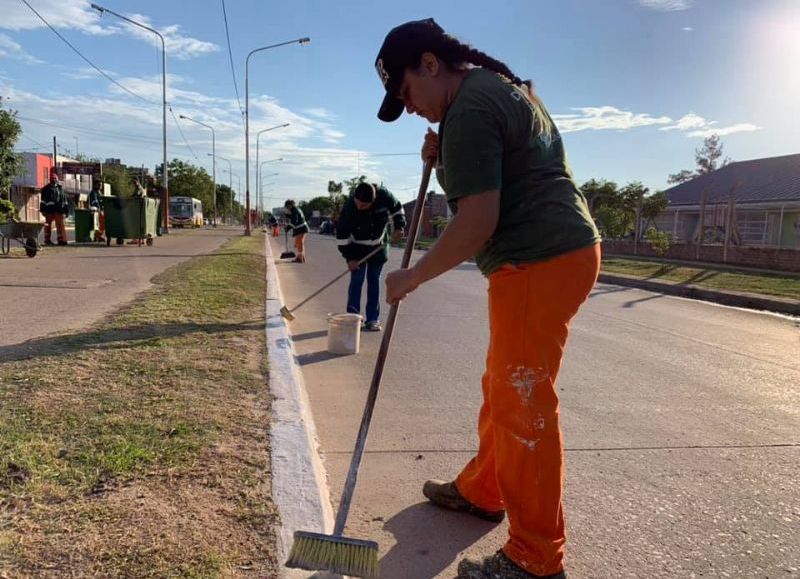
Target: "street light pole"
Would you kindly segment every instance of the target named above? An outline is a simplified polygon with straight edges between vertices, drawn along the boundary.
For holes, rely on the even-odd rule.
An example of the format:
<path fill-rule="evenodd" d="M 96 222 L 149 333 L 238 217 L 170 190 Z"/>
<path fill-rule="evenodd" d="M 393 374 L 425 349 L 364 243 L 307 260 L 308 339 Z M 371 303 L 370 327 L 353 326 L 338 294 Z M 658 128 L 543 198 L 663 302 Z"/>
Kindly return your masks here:
<path fill-rule="evenodd" d="M 258 154 L 257 156 L 257 163 L 256 186 L 256 190 L 258 194 L 257 205 L 262 212 L 263 210 L 263 199 L 261 199 L 260 194 L 261 190 L 260 186 L 261 174 L 261 167 L 266 163 L 272 162 L 283 161 L 282 157 L 274 159 L 264 161 L 259 164 L 258 161 Z"/>
<path fill-rule="evenodd" d="M 212 195 L 213 211 L 213 227 L 217 226 L 216 218 L 217 214 L 216 189 L 216 184 L 215 169 L 216 163 L 215 140 L 215 131 L 213 127 L 184 115 L 178 115 L 182 119 L 188 120 L 211 130 L 212 136 L 212 173 L 213 191 Z"/>
<path fill-rule="evenodd" d="M 246 186 L 245 229 L 245 236 L 251 235 L 250 211 L 249 166 L 249 61 L 252 55 L 258 52 L 273 48 L 296 43 L 303 45 L 311 41 L 309 37 L 302 38 L 271 45 L 258 48 L 251 51 L 246 57 L 245 96 L 245 105 L 246 161 L 246 176 L 245 180 Z"/>
<path fill-rule="evenodd" d="M 150 31 L 158 36 L 162 45 L 162 131 L 163 153 L 163 187 L 161 203 L 162 203 L 162 233 L 169 234 L 168 181 L 167 142 L 167 128 L 166 113 L 167 109 L 166 88 L 166 51 L 164 38 L 158 31 L 154 29 L 92 2 L 91 7 L 101 13 L 108 13 L 143 29 Z"/>
<path fill-rule="evenodd" d="M 259 140 L 262 133 L 270 131 L 279 128 L 289 127 L 290 123 L 284 123 L 284 124 L 276 126 L 261 130 L 257 134 L 256 157 L 256 168 L 260 167 L 259 162 Z M 260 191 L 258 181 L 259 177 L 257 172 L 256 181 L 256 191 Z"/>
<path fill-rule="evenodd" d="M 263 202 L 262 189 L 259 185 L 259 188 L 257 192 L 258 198 L 258 203 L 259 211 L 263 214 Z M 258 169 L 257 174 L 259 178 L 259 183 L 260 185 L 263 178 L 261 175 L 261 169 L 263 165 L 271 161 L 265 161 L 261 163 Z M 270 177 L 280 175 L 277 172 L 266 175 L 266 177 Z"/>

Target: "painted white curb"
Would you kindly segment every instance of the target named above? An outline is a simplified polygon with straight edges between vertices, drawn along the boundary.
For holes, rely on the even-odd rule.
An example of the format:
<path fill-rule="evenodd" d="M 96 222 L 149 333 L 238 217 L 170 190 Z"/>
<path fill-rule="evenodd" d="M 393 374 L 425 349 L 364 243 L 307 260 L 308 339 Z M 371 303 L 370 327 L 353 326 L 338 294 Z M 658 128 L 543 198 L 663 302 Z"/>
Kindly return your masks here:
<path fill-rule="evenodd" d="M 272 484 L 272 496 L 281 518 L 278 559 L 281 566 L 285 562 L 292 545 L 294 530 L 301 530 L 331 534 L 334 520 L 330 499 L 326 473 L 318 449 L 319 444 L 301 371 L 296 361 L 294 348 L 286 322 L 279 312 L 282 304 L 280 287 L 269 239 L 265 235 L 265 246 L 267 270 L 266 327 L 270 390 L 273 397 L 271 418 Z M 307 577 L 309 572 L 296 571 L 281 567 L 283 578 Z"/>

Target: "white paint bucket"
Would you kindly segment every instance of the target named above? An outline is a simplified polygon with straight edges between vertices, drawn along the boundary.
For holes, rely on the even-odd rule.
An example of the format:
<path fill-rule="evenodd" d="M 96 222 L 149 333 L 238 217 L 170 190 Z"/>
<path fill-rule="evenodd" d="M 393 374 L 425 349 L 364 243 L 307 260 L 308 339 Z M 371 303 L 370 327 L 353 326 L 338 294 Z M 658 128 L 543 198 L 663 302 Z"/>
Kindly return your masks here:
<path fill-rule="evenodd" d="M 347 313 L 342 314 L 328 314 L 328 337 L 327 348 L 328 352 L 335 354 L 358 354 L 360 345 L 360 335 L 362 318 L 359 314 Z"/>

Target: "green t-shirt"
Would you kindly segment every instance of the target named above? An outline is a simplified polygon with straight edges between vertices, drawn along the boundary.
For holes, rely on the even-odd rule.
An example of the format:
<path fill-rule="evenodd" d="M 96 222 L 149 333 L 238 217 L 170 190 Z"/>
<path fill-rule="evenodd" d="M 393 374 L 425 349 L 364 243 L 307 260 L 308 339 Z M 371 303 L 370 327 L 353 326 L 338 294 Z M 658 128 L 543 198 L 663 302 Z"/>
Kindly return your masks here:
<path fill-rule="evenodd" d="M 436 172 L 454 214 L 458 199 L 492 190 L 500 190 L 500 215 L 496 231 L 475 257 L 481 272 L 487 275 L 505 264 L 517 264 L 539 261 L 597 243 L 601 239 L 584 197 L 573 181 L 560 135 L 554 125 L 550 137 L 534 134 L 534 106 L 521 90 L 493 72 L 485 69 L 476 68 L 469 71 L 439 127 L 440 157 L 442 165 Z M 549 118 L 547 111 L 540 111 Z"/>

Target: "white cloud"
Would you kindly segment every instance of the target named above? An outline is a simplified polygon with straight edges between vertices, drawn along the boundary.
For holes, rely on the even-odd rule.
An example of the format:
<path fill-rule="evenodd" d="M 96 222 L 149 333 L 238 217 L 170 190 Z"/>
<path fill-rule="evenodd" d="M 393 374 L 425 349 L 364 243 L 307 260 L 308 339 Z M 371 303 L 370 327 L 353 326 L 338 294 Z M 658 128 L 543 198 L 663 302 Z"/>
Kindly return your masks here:
<path fill-rule="evenodd" d="M 663 131 L 667 131 L 678 130 L 686 133 L 688 138 L 699 137 L 704 138 L 715 134 L 721 136 L 729 135 L 740 132 L 746 132 L 759 130 L 762 128 L 750 123 L 739 123 L 724 127 L 717 126 L 718 121 L 709 121 L 702 117 L 694 113 L 689 113 L 677 121 L 672 125 L 660 128 Z"/>
<path fill-rule="evenodd" d="M 157 30 L 164 37 L 168 58 L 177 58 L 183 60 L 189 59 L 218 51 L 220 47 L 213 43 L 182 35 L 180 25 L 172 25 L 161 27 L 153 25 L 149 17 L 139 14 L 125 14 L 125 16 Z M 153 33 L 133 25 L 125 24 L 126 29 L 133 35 L 160 48 L 161 44 L 159 39 Z"/>
<path fill-rule="evenodd" d="M 692 0 L 638 0 L 639 4 L 644 7 L 660 11 L 680 11 L 689 9 L 692 4 Z"/>
<path fill-rule="evenodd" d="M 38 0 L 31 4 L 54 28 L 63 29 L 67 28 L 80 30 L 85 33 L 96 35 L 106 35 L 115 33 L 115 29 L 110 27 L 104 27 L 100 25 L 100 14 L 90 7 L 90 2 L 86 0 L 65 1 L 61 0 Z M 45 27 L 44 23 L 24 4 L 18 0 L 0 0 L 0 12 L 3 16 L 0 28 L 15 30 L 32 30 Z"/>
<path fill-rule="evenodd" d="M 303 112 L 311 116 L 317 117 L 323 119 L 331 119 L 335 117 L 331 112 L 324 108 L 320 107 L 314 107 L 312 108 L 304 109 Z"/>
<path fill-rule="evenodd" d="M 125 22 L 112 15 L 102 17 L 98 11 L 92 9 L 88 0 L 38 0 L 32 5 L 55 29 L 74 29 L 90 35 L 106 35 L 117 34 L 123 31 L 161 47 L 160 40 L 150 32 Z M 179 25 L 154 26 L 148 17 L 138 14 L 124 14 L 125 16 L 138 21 L 157 30 L 164 36 L 168 57 L 184 60 L 218 51 L 219 47 L 213 43 L 197 39 L 183 34 Z M 3 16 L 0 27 L 11 30 L 33 30 L 47 26 L 27 6 L 18 0 L 0 0 L 0 12 Z"/>
<path fill-rule="evenodd" d="M 552 116 L 562 133 L 586 130 L 626 130 L 638 127 L 665 124 L 671 123 L 670 117 L 654 117 L 646 113 L 636 113 L 625 111 L 610 106 L 584 107 L 571 109 L 581 112 L 578 114 L 557 114 Z"/>
<path fill-rule="evenodd" d="M 677 121 L 676 121 L 674 125 L 660 128 L 660 130 L 665 131 L 677 130 L 684 131 L 691 129 L 702 128 L 710 125 L 710 123 L 700 116 L 693 113 L 689 113 Z"/>
<path fill-rule="evenodd" d="M 9 58 L 22 61 L 29 64 L 40 64 L 44 61 L 42 61 L 25 52 L 21 45 L 20 45 L 6 35 L 0 33 L 0 58 Z"/>
<path fill-rule="evenodd" d="M 726 127 L 709 128 L 690 132 L 687 136 L 690 137 L 700 137 L 705 138 L 713 135 L 724 136 L 740 132 L 749 132 L 761 130 L 761 127 L 750 123 L 739 123 Z"/>
<path fill-rule="evenodd" d="M 694 28 L 692 27 L 684 27 L 680 29 L 685 32 L 690 32 L 694 31 Z"/>

